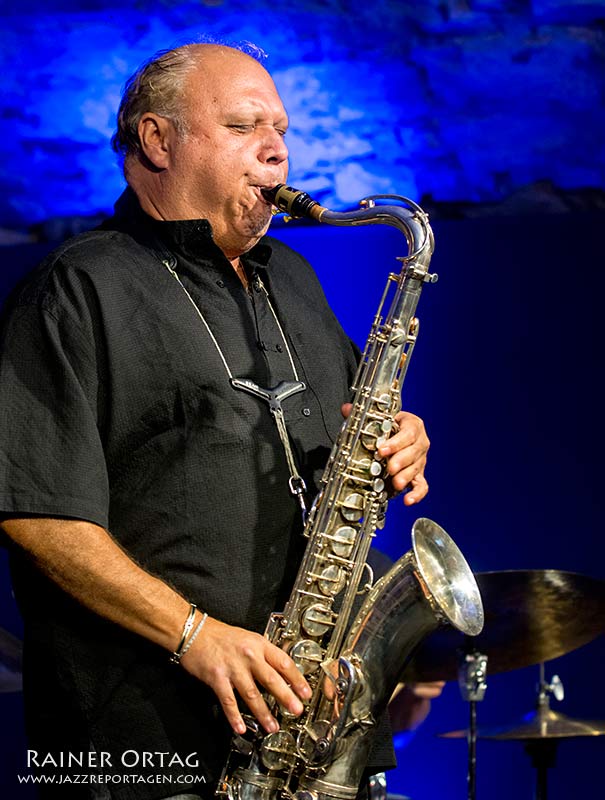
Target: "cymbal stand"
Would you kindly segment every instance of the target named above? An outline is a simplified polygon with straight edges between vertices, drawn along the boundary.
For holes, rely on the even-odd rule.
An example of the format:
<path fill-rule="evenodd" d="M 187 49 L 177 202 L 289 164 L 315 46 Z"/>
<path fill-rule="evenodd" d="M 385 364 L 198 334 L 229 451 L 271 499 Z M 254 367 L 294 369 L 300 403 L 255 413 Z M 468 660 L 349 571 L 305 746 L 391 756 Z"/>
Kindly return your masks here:
<path fill-rule="evenodd" d="M 556 739 L 542 738 L 526 740 L 525 751 L 529 755 L 536 770 L 536 783 L 535 800 L 547 800 L 548 787 L 547 783 L 548 769 L 555 766 L 557 743 Z M 564 690 L 563 685 L 559 677 L 555 675 L 550 683 L 546 683 L 544 663 L 540 663 L 540 680 L 538 688 L 537 717 L 546 730 L 546 721 L 550 707 L 550 694 L 560 701 L 564 698 Z"/>
<path fill-rule="evenodd" d="M 487 686 L 486 679 L 488 656 L 474 651 L 469 653 L 462 653 L 458 670 L 458 682 L 463 700 L 469 703 L 468 761 L 467 783 L 468 787 L 468 800 L 475 800 L 476 794 L 476 748 L 477 734 L 476 703 L 483 700 Z"/>

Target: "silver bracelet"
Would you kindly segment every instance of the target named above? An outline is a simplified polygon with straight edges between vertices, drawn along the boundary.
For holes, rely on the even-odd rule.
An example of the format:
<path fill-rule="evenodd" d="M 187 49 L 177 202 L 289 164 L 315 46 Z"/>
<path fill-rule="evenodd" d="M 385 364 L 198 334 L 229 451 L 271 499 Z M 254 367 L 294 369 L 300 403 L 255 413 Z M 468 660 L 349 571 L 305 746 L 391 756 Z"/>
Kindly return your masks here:
<path fill-rule="evenodd" d="M 181 658 L 185 655 L 190 648 L 203 627 L 206 621 L 208 614 L 204 611 L 202 618 L 195 629 L 193 633 L 182 650 L 179 657 L 179 663 Z"/>
<path fill-rule="evenodd" d="M 195 604 L 191 603 L 189 613 L 184 625 L 181 639 L 177 648 L 171 655 L 169 661 L 178 665 L 183 654 L 183 648 L 194 623 L 195 614 L 197 607 Z"/>

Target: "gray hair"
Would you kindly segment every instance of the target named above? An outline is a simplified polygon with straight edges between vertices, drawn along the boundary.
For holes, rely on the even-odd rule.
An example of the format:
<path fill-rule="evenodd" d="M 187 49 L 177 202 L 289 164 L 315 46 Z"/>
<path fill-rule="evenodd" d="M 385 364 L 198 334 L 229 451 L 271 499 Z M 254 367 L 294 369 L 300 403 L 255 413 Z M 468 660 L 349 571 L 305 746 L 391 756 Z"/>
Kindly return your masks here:
<path fill-rule="evenodd" d="M 141 149 L 138 131 L 139 122 L 144 113 L 151 112 L 170 120 L 179 134 L 184 137 L 189 129 L 182 100 L 186 77 L 199 65 L 198 55 L 200 43 L 194 43 L 159 52 L 142 64 L 126 83 L 117 114 L 117 129 L 111 140 L 111 146 L 115 153 L 124 158 L 141 153 Z M 233 44 L 208 39 L 202 43 L 228 46 L 241 51 L 261 62 L 267 57 L 264 51 L 249 41 Z"/>

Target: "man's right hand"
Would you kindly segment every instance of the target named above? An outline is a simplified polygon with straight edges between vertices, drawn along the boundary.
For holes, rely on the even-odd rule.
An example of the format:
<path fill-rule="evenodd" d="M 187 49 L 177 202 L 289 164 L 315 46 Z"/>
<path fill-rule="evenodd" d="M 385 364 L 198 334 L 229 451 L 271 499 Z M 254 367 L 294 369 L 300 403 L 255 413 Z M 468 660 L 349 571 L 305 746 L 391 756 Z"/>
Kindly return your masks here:
<path fill-rule="evenodd" d="M 278 731 L 278 723 L 271 713 L 259 689 L 259 684 L 286 709 L 295 716 L 303 712 L 302 700 L 308 700 L 311 695 L 311 689 L 291 658 L 282 650 L 260 635 L 219 621 L 208 617 L 201 632 L 182 659 L 181 664 L 185 669 L 211 687 L 218 698 L 229 722 L 236 733 L 242 734 L 247 730 L 237 702 L 235 691 L 267 732 Z"/>
<path fill-rule="evenodd" d="M 69 594 L 94 612 L 154 642 L 166 650 L 166 659 L 177 647 L 190 604 L 171 587 L 136 564 L 122 549 L 105 529 L 87 521 L 37 518 L 0 520 L 1 529 L 31 556 L 42 571 Z M 263 686 L 282 705 L 294 714 L 302 713 L 301 699 L 310 698 L 310 688 L 288 655 L 260 635 L 207 618 L 202 630 L 181 662 L 189 672 L 209 685 L 216 694 L 233 729 L 241 734 L 245 729 L 235 696 L 235 690 L 267 731 L 276 730 L 276 723 L 258 689 Z M 202 619 L 197 611 L 194 625 Z"/>

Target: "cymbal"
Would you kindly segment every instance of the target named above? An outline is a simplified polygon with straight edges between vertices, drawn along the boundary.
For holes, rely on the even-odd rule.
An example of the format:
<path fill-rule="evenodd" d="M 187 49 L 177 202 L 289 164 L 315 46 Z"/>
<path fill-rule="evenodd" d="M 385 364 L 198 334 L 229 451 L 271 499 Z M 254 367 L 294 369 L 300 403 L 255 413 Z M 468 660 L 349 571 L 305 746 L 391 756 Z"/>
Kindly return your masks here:
<path fill-rule="evenodd" d="M 22 676 L 21 672 L 22 662 L 22 645 L 20 640 L 4 629 L 0 628 L 0 693 L 21 691 L 22 687 Z"/>
<path fill-rule="evenodd" d="M 508 726 L 492 727 L 479 727 L 477 731 L 477 738 L 501 740 L 522 740 L 555 739 L 605 735 L 605 720 L 577 720 L 549 709 L 544 709 L 526 715 L 521 721 Z M 438 734 L 444 738 L 466 738 L 468 733 L 467 729 Z"/>
<path fill-rule="evenodd" d="M 555 659 L 589 642 L 605 630 L 605 581 L 576 573 L 553 570 L 506 571 L 475 574 L 483 601 L 485 613 L 484 630 L 477 637 L 467 637 L 451 627 L 439 628 L 423 642 L 403 672 L 402 680 L 410 682 L 457 679 L 461 653 L 476 650 L 488 656 L 487 674 L 512 670 Z"/>

